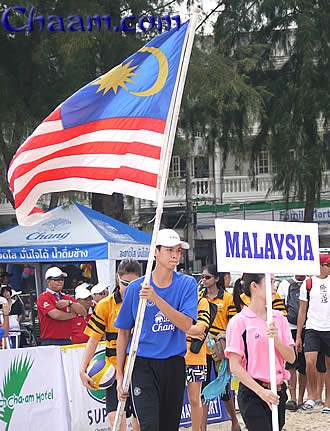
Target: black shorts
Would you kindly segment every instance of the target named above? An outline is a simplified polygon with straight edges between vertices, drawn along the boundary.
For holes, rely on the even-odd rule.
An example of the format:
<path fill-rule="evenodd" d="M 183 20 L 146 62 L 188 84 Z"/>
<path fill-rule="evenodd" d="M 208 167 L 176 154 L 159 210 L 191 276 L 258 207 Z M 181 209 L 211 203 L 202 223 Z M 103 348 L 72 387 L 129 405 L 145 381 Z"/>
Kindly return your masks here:
<path fill-rule="evenodd" d="M 206 379 L 202 384 L 202 391 L 211 381 L 211 370 L 213 365 L 214 372 L 216 377 L 217 377 L 218 373 L 218 371 L 215 366 L 215 362 L 212 357 L 212 356 L 207 354 L 207 374 Z M 229 401 L 231 398 L 231 396 L 229 388 L 229 383 L 226 387 L 226 392 L 221 396 L 221 400 L 224 401 Z"/>
<path fill-rule="evenodd" d="M 261 399 L 256 393 L 240 383 L 237 398 L 241 415 L 246 426 L 249 431 L 272 431 L 272 414 L 268 404 Z M 285 404 L 288 398 L 286 392 L 286 386 L 283 382 L 281 390 L 278 394 L 280 397 L 280 402 L 278 406 L 279 430 L 281 430 L 285 423 Z"/>
<path fill-rule="evenodd" d="M 140 431 L 178 431 L 181 417 L 185 386 L 185 364 L 184 357 L 178 356 L 174 356 L 164 359 L 155 359 L 140 357 L 136 357 L 135 365 L 132 376 L 131 389 L 132 402 L 140 427 Z"/>
<path fill-rule="evenodd" d="M 292 365 L 288 362 L 286 362 L 285 369 L 287 370 L 295 368 L 300 374 L 306 375 L 306 363 L 305 358 L 304 351 L 301 352 L 298 352 L 298 355 L 296 352 L 296 359 L 295 361 Z M 295 342 L 296 338 L 297 330 L 291 330 L 292 337 Z M 303 342 L 304 340 L 304 332 L 303 330 L 302 337 Z"/>
<path fill-rule="evenodd" d="M 118 402 L 117 387 L 117 380 L 115 380 L 115 382 L 110 387 L 106 389 L 106 413 L 115 412 L 117 409 Z M 132 405 L 131 397 L 129 397 L 126 402 L 125 407 L 126 417 L 130 417 L 132 413 L 134 417 L 136 417 Z"/>
<path fill-rule="evenodd" d="M 326 356 L 330 357 L 330 331 L 318 331 L 311 329 L 307 329 L 305 333 L 305 339 L 304 348 L 305 352 L 323 352 Z"/>
<path fill-rule="evenodd" d="M 326 373 L 327 369 L 326 368 L 325 360 L 325 356 L 324 352 L 319 352 L 318 355 L 316 365 L 316 369 L 317 367 L 318 372 L 322 373 Z"/>

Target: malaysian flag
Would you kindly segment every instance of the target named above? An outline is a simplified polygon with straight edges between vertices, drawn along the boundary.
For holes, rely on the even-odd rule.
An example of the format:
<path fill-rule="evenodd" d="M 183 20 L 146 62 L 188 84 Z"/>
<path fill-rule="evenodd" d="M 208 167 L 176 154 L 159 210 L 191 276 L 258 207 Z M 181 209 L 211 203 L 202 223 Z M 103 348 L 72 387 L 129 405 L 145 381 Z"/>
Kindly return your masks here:
<path fill-rule="evenodd" d="M 16 214 L 19 224 L 28 225 L 40 221 L 42 211 L 35 206 L 40 196 L 45 193 L 75 190 L 110 194 L 117 192 L 149 200 L 157 200 L 160 168 L 166 139 L 168 114 L 180 65 L 180 59 L 184 47 L 189 20 L 178 29 L 175 28 L 156 37 L 118 66 L 79 90 L 60 105 L 46 118 L 18 149 L 10 165 L 8 176 L 9 183 L 15 199 Z"/>

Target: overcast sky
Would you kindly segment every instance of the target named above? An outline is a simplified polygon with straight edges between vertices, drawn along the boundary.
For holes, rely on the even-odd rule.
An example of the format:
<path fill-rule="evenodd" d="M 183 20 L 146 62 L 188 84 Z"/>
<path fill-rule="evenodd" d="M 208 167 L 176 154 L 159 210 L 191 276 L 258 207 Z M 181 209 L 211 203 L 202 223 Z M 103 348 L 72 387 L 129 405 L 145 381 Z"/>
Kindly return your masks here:
<path fill-rule="evenodd" d="M 203 5 L 202 10 L 205 15 L 200 17 L 200 23 L 205 17 L 205 16 L 213 10 L 219 2 L 218 0 L 200 0 L 199 2 L 195 1 L 196 6 L 197 5 Z M 192 10 L 189 15 L 189 13 L 186 6 L 186 0 L 184 3 L 185 4 L 180 7 L 179 13 L 181 18 L 182 23 L 183 22 L 191 16 Z M 219 13 L 215 12 L 207 21 L 207 23 L 209 24 L 205 25 L 204 31 L 210 33 L 212 30 L 212 23 L 214 23 Z"/>

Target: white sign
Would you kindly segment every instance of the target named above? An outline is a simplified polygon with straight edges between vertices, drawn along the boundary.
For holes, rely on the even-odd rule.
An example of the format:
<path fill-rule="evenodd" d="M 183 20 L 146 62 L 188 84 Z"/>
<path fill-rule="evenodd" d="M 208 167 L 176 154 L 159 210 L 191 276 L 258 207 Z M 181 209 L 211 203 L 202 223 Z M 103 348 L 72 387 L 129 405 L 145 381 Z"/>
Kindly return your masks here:
<path fill-rule="evenodd" d="M 109 259 L 120 260 L 129 258 L 133 258 L 139 260 L 148 260 L 150 249 L 150 244 L 133 244 L 129 245 L 117 244 L 109 244 Z"/>
<path fill-rule="evenodd" d="M 12 350 L 1 350 L 0 355 L 0 431 L 15 431 L 20 430 L 29 431 L 41 430 L 54 431 L 71 431 L 71 423 L 68 399 L 65 385 L 60 347 L 40 347 Z"/>
<path fill-rule="evenodd" d="M 67 346 L 61 348 L 64 368 L 65 377 L 67 384 L 67 390 L 70 406 L 72 421 L 72 431 L 110 431 L 110 425 L 106 411 L 105 396 L 105 390 L 89 391 L 83 386 L 79 375 L 81 361 L 85 350 L 85 346 Z M 98 344 L 94 358 L 100 357 L 104 358 L 105 352 L 105 341 Z M 129 418 L 127 421 L 127 431 L 131 430 L 131 422 Z"/>
<path fill-rule="evenodd" d="M 318 225 L 314 223 L 278 222 L 224 219 L 215 219 L 218 271 L 234 271 L 256 273 L 299 274 L 318 275 L 320 270 L 319 257 Z"/>
<path fill-rule="evenodd" d="M 69 399 L 72 418 L 72 430 L 87 431 L 95 431 L 99 429 L 110 431 L 110 426 L 106 412 L 105 397 L 105 391 L 88 391 L 82 384 L 79 374 L 80 364 L 86 347 L 70 346 L 67 348 L 62 347 L 62 352 L 64 369 L 67 385 L 67 390 Z M 100 344 L 97 350 L 104 349 L 104 345 Z"/>

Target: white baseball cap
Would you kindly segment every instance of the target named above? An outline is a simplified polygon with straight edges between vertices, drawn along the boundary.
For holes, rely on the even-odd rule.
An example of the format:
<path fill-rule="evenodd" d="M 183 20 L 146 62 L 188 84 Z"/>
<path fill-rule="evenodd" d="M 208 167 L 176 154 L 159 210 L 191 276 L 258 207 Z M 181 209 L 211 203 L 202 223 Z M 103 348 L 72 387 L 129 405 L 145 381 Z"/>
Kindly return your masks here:
<path fill-rule="evenodd" d="M 91 291 L 85 288 L 81 288 L 77 290 L 76 289 L 75 297 L 77 300 L 80 299 L 85 299 L 91 296 Z"/>
<path fill-rule="evenodd" d="M 12 288 L 11 297 L 22 294 L 22 291 L 16 291 L 13 289 Z"/>
<path fill-rule="evenodd" d="M 156 242 L 156 246 L 158 245 L 168 247 L 173 247 L 179 245 L 184 249 L 189 249 L 189 246 L 190 247 L 188 243 L 181 240 L 178 234 L 178 233 L 171 229 L 161 229 L 158 233 L 157 241 Z"/>
<path fill-rule="evenodd" d="M 106 290 L 109 290 L 109 286 L 106 286 L 106 285 L 102 283 L 97 283 L 99 284 L 94 285 L 91 290 L 91 293 L 94 295 L 102 292 Z"/>
<path fill-rule="evenodd" d="M 50 278 L 56 278 L 61 276 L 66 277 L 67 277 L 67 273 L 63 272 L 60 268 L 56 267 L 52 267 L 48 269 L 45 274 L 45 278 L 46 280 Z"/>
<path fill-rule="evenodd" d="M 75 292 L 76 294 L 78 290 L 83 289 L 88 289 L 88 291 L 90 286 L 92 286 L 88 283 L 84 282 L 83 283 L 79 285 L 75 288 Z"/>

